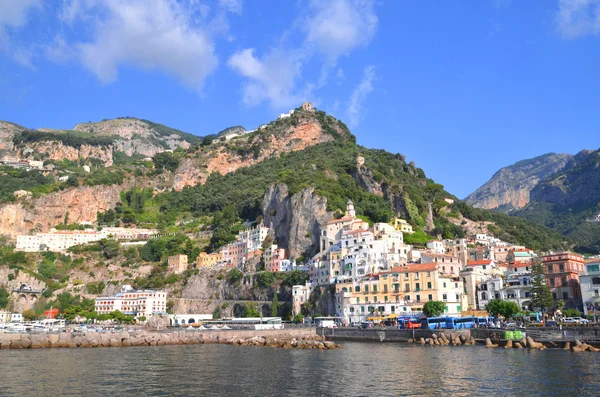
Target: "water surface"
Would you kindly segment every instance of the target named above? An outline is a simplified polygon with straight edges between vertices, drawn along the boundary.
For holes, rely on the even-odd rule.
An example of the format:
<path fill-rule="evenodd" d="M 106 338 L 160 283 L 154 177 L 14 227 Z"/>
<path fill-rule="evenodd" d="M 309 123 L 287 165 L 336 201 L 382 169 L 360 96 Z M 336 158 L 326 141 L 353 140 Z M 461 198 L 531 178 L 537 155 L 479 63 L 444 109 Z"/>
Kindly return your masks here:
<path fill-rule="evenodd" d="M 438 347 L 407 346 L 403 344 L 346 342 L 343 349 L 328 351 L 218 345 L 189 345 L 121 348 L 0 350 L 0 396 L 108 395 L 289 396 L 389 396 L 413 395 L 424 396 L 505 396 L 539 395 L 552 396 L 600 396 L 600 353 L 573 353 L 560 350 L 531 351 L 524 349 L 486 349 L 480 346 Z"/>

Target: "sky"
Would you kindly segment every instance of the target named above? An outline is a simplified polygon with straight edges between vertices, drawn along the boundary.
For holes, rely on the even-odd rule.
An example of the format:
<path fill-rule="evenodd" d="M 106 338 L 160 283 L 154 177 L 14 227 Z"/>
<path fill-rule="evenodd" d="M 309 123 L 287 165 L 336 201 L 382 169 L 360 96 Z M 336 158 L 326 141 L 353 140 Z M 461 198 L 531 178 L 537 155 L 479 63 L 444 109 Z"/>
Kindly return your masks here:
<path fill-rule="evenodd" d="M 77 123 L 127 116 L 147 119 L 199 135 L 213 134 L 236 124 L 251 130 L 306 101 L 346 122 L 362 146 L 403 154 L 454 195 L 463 198 L 487 181 L 501 167 L 548 152 L 569 153 L 600 148 L 600 0 L 405 0 L 0 0 L 0 119 L 35 128 L 71 129 Z"/>

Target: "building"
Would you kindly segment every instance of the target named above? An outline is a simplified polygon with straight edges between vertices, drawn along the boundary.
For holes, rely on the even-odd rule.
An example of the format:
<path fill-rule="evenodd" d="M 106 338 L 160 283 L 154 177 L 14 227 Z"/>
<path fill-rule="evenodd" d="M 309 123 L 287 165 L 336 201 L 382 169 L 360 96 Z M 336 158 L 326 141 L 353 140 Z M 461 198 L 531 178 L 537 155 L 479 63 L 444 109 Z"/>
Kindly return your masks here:
<path fill-rule="evenodd" d="M 467 310 L 477 310 L 479 306 L 479 302 L 478 289 L 479 285 L 490 279 L 490 275 L 485 273 L 481 267 L 471 267 L 467 266 L 460 272 L 460 276 L 462 279 L 464 288 L 464 292 L 467 297 Z"/>
<path fill-rule="evenodd" d="M 301 313 L 301 308 L 303 304 L 309 300 L 312 289 L 311 283 L 307 283 L 304 285 L 294 285 L 292 288 L 293 305 L 292 306 L 292 315 L 294 316 L 299 313 Z"/>
<path fill-rule="evenodd" d="M 399 266 L 387 271 L 376 274 L 370 274 L 359 279 L 336 284 L 336 312 L 338 316 L 348 318 L 350 322 L 360 321 L 375 313 L 379 316 L 388 316 L 421 313 L 425 302 L 436 300 L 446 302 L 445 315 L 458 316 L 466 308 L 467 304 L 463 283 L 459 278 L 444 274 L 441 270 L 441 265 L 437 263 L 428 263 L 426 264 L 409 264 L 405 266 Z"/>
<path fill-rule="evenodd" d="M 413 229 L 412 227 L 406 220 L 398 218 L 394 218 L 393 225 L 395 229 L 404 233 L 412 234 L 413 233 Z"/>
<path fill-rule="evenodd" d="M 600 315 L 600 258 L 594 258 L 585 261 L 586 272 L 584 275 L 580 275 L 580 285 L 584 314 L 596 316 Z"/>
<path fill-rule="evenodd" d="M 581 290 L 579 283 L 579 276 L 585 272 L 585 263 L 582 255 L 569 252 L 557 252 L 542 257 L 542 263 L 544 266 L 546 276 L 546 280 L 551 289 L 554 300 L 562 299 L 565 303 L 565 308 L 581 308 L 582 304 Z"/>
<path fill-rule="evenodd" d="M 443 242 L 438 240 L 431 240 L 426 243 L 426 248 L 432 252 L 442 254 L 446 253 L 445 252 L 445 250 Z"/>
<path fill-rule="evenodd" d="M 302 110 L 307 111 L 314 111 L 316 110 L 313 106 L 311 102 L 306 102 L 301 105 L 302 109 Z"/>
<path fill-rule="evenodd" d="M 493 260 L 480 260 L 478 261 L 468 261 L 467 263 L 467 267 L 469 268 L 473 268 L 473 269 L 477 268 L 481 269 L 482 273 L 488 275 L 494 275 L 498 273 L 499 273 L 498 268 L 496 264 Z"/>
<path fill-rule="evenodd" d="M 167 295 L 167 291 L 143 290 L 133 290 L 130 285 L 125 285 L 120 293 L 113 296 L 99 297 L 95 298 L 95 311 L 99 314 L 107 314 L 113 311 L 118 310 L 125 314 L 138 318 L 142 316 L 149 317 L 153 315 L 166 314 Z"/>
<path fill-rule="evenodd" d="M 179 255 L 170 256 L 168 259 L 168 270 L 175 273 L 181 273 L 188 269 L 188 256 L 183 254 L 179 254 Z"/>
<path fill-rule="evenodd" d="M 15 250 L 27 252 L 39 252 L 43 251 L 60 252 L 64 253 L 70 248 L 77 245 L 92 243 L 107 238 L 114 238 L 118 240 L 147 240 L 158 232 L 153 229 L 146 229 L 111 227 L 109 228 L 104 228 L 99 231 L 93 229 L 79 230 L 60 230 L 52 229 L 46 233 L 38 233 L 35 235 L 25 235 L 17 236 Z"/>
<path fill-rule="evenodd" d="M 23 322 L 23 319 L 22 314 L 18 313 L 13 313 L 6 311 L 0 311 L 0 324 L 12 323 Z"/>
<path fill-rule="evenodd" d="M 254 251 L 262 248 L 262 244 L 268 234 L 270 228 L 266 227 L 262 224 L 256 226 L 252 228 L 247 229 L 239 233 L 238 239 L 247 242 L 247 251 Z"/>
<path fill-rule="evenodd" d="M 241 268 L 246 263 L 248 251 L 247 242 L 243 240 L 239 240 L 231 243 L 221 248 L 220 252 L 223 258 L 223 263 L 225 266 Z"/>
<path fill-rule="evenodd" d="M 368 230 L 370 225 L 366 222 L 356 217 L 356 214 L 353 202 L 348 199 L 345 215 L 341 218 L 332 220 L 328 222 L 324 230 L 321 230 L 320 243 L 320 252 L 325 252 L 337 242 L 341 239 L 342 232 L 354 230 Z"/>
<path fill-rule="evenodd" d="M 532 280 L 530 274 L 514 274 L 504 278 L 497 276 L 486 281 L 480 284 L 477 289 L 478 299 L 478 309 L 484 310 L 491 299 L 500 299 L 516 303 L 522 310 L 531 310 L 531 298 Z"/>
<path fill-rule="evenodd" d="M 273 244 L 267 247 L 264 252 L 263 255 L 265 271 L 272 272 L 278 272 L 289 271 L 292 262 L 287 258 L 287 254 L 286 250 L 277 246 Z"/>
<path fill-rule="evenodd" d="M 455 276 L 459 276 L 460 271 L 462 270 L 463 266 L 458 258 L 450 255 L 444 254 L 435 253 L 430 251 L 425 251 L 421 253 L 421 263 L 437 263 L 441 265 L 439 270 L 446 274 L 450 274 Z"/>
<path fill-rule="evenodd" d="M 201 252 L 198 257 L 196 261 L 196 267 L 205 267 L 216 266 L 222 264 L 223 260 L 223 254 L 220 252 L 209 254 L 205 252 Z"/>

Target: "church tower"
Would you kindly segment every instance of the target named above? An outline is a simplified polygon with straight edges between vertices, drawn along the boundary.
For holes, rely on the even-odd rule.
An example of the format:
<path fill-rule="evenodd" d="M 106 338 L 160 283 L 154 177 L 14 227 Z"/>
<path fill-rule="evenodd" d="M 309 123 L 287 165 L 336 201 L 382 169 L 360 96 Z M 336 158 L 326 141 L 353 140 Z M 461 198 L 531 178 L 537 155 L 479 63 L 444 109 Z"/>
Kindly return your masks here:
<path fill-rule="evenodd" d="M 346 210 L 346 212 L 345 216 L 348 217 L 355 218 L 356 216 L 356 214 L 353 202 L 351 201 L 353 200 L 348 200 Z"/>

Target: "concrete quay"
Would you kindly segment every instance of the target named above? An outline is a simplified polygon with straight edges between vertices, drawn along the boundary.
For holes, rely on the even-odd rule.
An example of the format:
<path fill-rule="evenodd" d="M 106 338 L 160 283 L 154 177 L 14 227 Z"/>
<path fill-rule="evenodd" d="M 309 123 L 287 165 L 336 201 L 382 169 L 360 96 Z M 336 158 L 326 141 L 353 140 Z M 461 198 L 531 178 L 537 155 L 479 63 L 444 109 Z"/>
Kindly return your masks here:
<path fill-rule="evenodd" d="M 83 347 L 81 348 L 140 346 L 176 345 L 187 344 L 218 343 L 225 344 L 304 348 L 315 348 L 332 349 L 340 346 L 324 342 L 321 337 L 317 335 L 314 328 L 304 328 L 306 329 L 272 330 L 222 330 L 200 331 L 172 331 L 168 332 L 134 331 L 111 332 L 99 333 L 95 332 L 81 333 L 62 332 L 58 333 L 35 333 L 20 334 L 4 333 L 0 334 L 0 349 L 68 348 Z"/>

